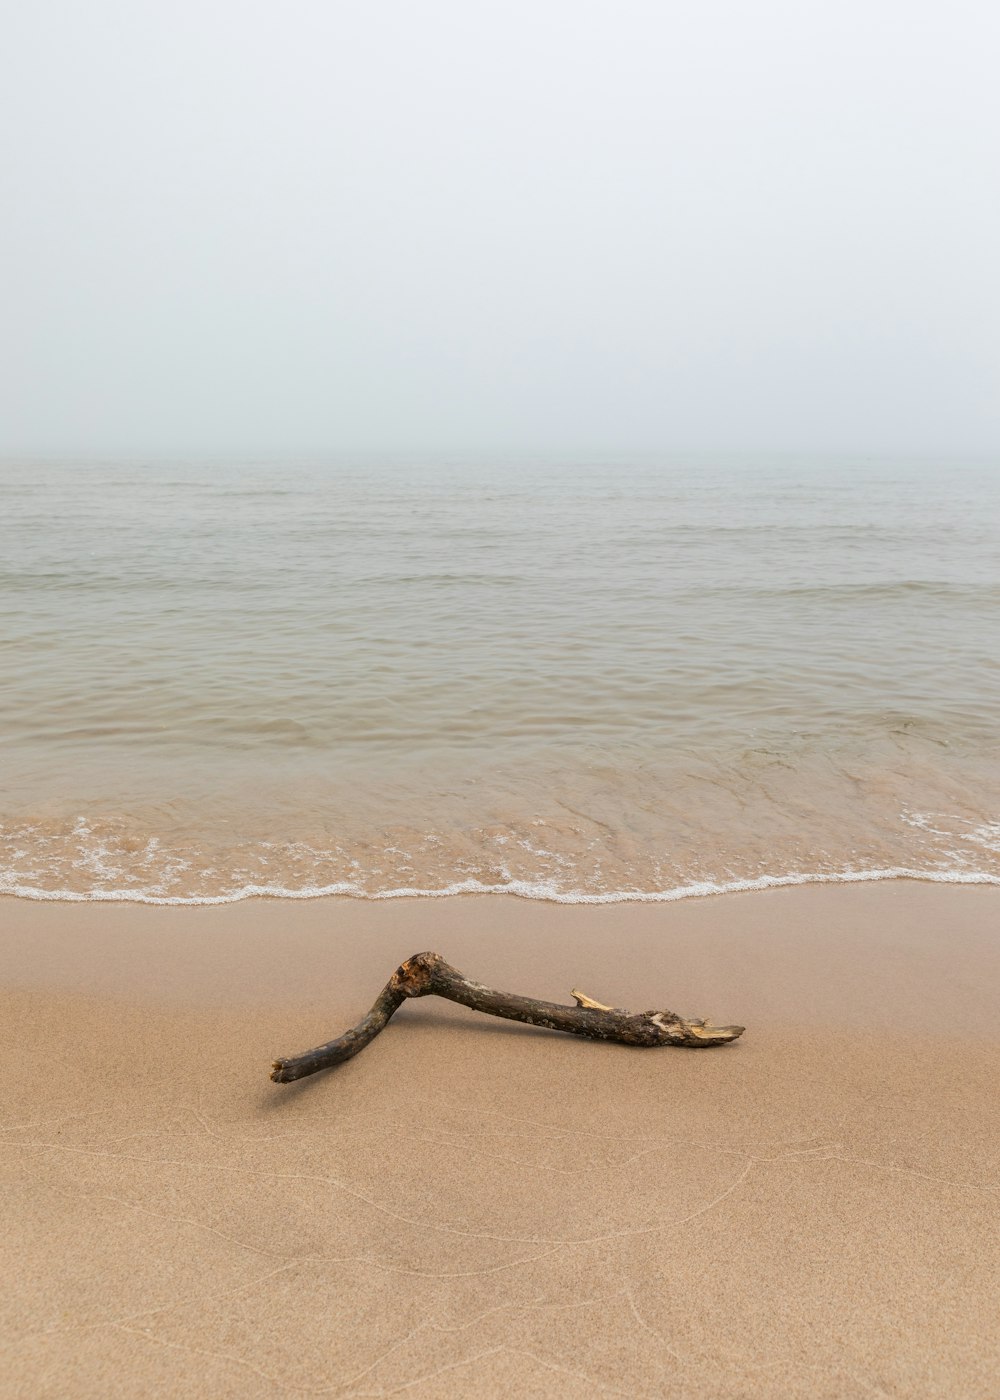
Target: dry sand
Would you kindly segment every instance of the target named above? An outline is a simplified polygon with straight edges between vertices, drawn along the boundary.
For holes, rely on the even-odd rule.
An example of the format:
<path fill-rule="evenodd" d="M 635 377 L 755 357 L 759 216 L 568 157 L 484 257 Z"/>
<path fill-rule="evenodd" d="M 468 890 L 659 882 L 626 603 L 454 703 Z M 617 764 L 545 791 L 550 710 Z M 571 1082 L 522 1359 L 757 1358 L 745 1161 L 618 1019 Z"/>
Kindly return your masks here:
<path fill-rule="evenodd" d="M 537 1396 L 996 1397 L 1000 1392 L 1000 1122 L 1000 890 L 899 883 L 785 890 L 658 906 L 564 907 L 497 898 L 383 902 L 257 902 L 211 909 L 1 903 L 0 978 L 4 1001 L 2 1396 L 8 1397 Z M 719 1050 L 628 1050 L 492 1021 L 435 1001 L 408 1003 L 374 1045 L 347 1066 L 288 1087 L 267 1081 L 272 1055 L 305 1049 L 356 1020 L 402 957 L 432 947 L 474 977 L 516 991 L 567 1001 L 570 985 L 634 1010 L 659 1005 L 749 1026 L 742 1041 Z"/>

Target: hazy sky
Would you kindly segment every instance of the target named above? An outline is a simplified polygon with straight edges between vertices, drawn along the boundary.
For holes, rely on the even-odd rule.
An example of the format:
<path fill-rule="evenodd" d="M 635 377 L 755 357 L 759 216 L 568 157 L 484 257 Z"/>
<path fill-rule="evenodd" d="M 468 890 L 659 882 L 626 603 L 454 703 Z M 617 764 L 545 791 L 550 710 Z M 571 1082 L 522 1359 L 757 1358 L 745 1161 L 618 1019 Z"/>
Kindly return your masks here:
<path fill-rule="evenodd" d="M 989 452 L 1000 450 L 1000 17 L 996 0 L 502 0 L 170 0 L 7 0 L 0 70 L 0 289 L 0 454 L 318 453 L 358 450 L 769 450 Z"/>

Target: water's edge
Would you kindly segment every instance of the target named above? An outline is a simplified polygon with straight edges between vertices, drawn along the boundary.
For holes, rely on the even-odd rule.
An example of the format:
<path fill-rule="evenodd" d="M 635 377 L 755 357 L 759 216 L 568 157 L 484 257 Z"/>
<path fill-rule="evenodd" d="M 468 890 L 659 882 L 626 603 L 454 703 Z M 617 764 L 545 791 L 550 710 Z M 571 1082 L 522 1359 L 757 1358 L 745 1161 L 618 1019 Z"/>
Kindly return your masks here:
<path fill-rule="evenodd" d="M 296 900 L 338 897 L 366 901 L 403 898 L 426 899 L 476 895 L 506 895 L 518 898 L 571 905 L 608 905 L 626 903 L 665 903 L 688 899 L 816 884 L 847 884 L 901 880 L 962 885 L 1000 886 L 1000 874 L 963 869 L 925 870 L 896 867 L 822 872 L 796 872 L 720 882 L 702 881 L 662 890 L 625 890 L 596 893 L 558 890 L 542 882 L 515 881 L 491 886 L 476 880 L 464 880 L 439 889 L 399 888 L 369 892 L 346 882 L 295 889 L 262 885 L 248 885 L 224 894 L 196 896 L 163 896 L 134 891 L 105 890 L 88 892 L 44 890 L 28 886 L 14 886 L 0 890 L 0 899 L 21 899 L 42 902 L 82 903 L 109 902 L 164 906 L 213 906 L 231 904 L 254 898 Z"/>

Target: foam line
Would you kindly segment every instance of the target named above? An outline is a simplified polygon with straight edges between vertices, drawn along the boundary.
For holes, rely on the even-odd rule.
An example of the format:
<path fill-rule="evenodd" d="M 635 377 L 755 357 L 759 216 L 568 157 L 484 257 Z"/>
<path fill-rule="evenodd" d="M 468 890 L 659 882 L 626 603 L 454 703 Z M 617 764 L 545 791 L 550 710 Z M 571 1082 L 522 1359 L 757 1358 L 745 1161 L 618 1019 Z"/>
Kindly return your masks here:
<path fill-rule="evenodd" d="M 457 882 L 437 889 L 401 888 L 371 892 L 349 882 L 291 889 L 280 886 L 248 884 L 225 894 L 197 896 L 166 896 L 143 890 L 50 891 L 27 885 L 8 883 L 0 876 L 0 896 L 42 901 L 82 903 L 113 902 L 171 906 L 212 906 L 240 902 L 249 898 L 310 899 L 339 896 L 363 900 L 406 898 L 443 898 L 466 894 L 503 894 L 528 899 L 565 904 L 663 903 L 693 898 L 811 884 L 856 883 L 902 879 L 951 884 L 1000 886 L 1000 874 L 962 869 L 926 870 L 906 866 L 829 872 L 801 872 L 753 877 L 722 882 L 702 881 L 658 891 L 622 890 L 597 893 L 560 889 L 548 883 L 517 880 L 491 885 L 473 879 Z"/>

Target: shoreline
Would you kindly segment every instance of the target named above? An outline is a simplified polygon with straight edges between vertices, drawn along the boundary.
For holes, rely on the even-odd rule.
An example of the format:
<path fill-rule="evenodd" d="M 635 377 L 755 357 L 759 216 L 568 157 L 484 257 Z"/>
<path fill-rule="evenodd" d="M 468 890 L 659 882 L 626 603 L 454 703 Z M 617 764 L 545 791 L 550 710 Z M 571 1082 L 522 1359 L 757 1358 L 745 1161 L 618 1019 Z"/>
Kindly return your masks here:
<path fill-rule="evenodd" d="M 8 1365 L 0 1395 L 62 1396 L 496 1395 L 655 1394 L 710 1384 L 717 1397 L 993 1396 L 1000 1358 L 992 1300 L 1000 1283 L 1000 1137 L 995 1108 L 1000 1065 L 1000 895 L 990 888 L 898 881 L 782 889 L 650 905 L 563 905 L 482 895 L 438 900 L 255 900 L 215 907 L 1 901 L 0 977 L 10 1066 L 5 1078 L 3 1239 L 18 1286 L 0 1304 Z M 653 1004 L 748 1026 L 744 1038 L 720 1050 L 629 1050 L 484 1018 L 434 998 L 407 1005 L 355 1061 L 291 1086 L 269 1083 L 270 1060 L 334 1036 L 359 1018 L 403 957 L 434 948 L 470 976 L 506 990 L 568 1002 L 570 986 L 637 1011 Z"/>
<path fill-rule="evenodd" d="M 577 890 L 561 891 L 546 883 L 521 880 L 489 885 L 472 878 L 440 888 L 395 888 L 370 892 L 345 882 L 326 886 L 297 889 L 263 885 L 246 885 L 235 891 L 217 895 L 167 896 L 139 890 L 51 891 L 31 886 L 0 886 L 0 900 L 15 899 L 44 903 L 116 903 L 163 907 L 215 907 L 257 899 L 278 900 L 351 900 L 364 901 L 447 899 L 459 897 L 503 896 L 562 905 L 666 904 L 685 900 L 816 885 L 866 884 L 893 881 L 969 886 L 1000 886 L 1000 874 L 981 870 L 906 867 L 862 868 L 857 870 L 804 872 L 736 878 L 726 882 L 704 880 L 659 890 L 624 889 L 595 894 Z"/>

